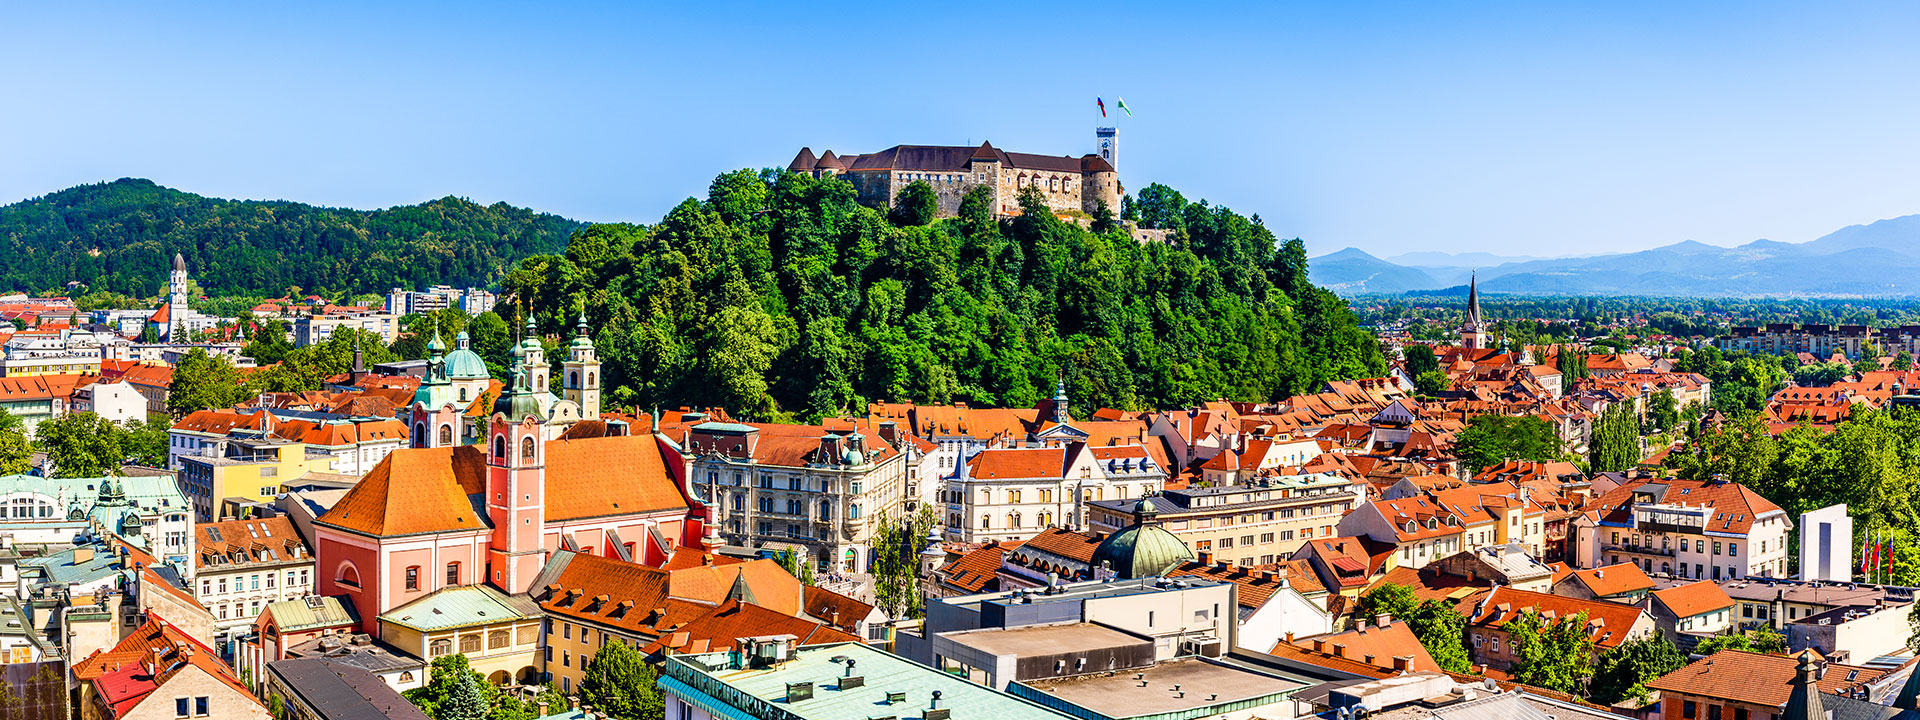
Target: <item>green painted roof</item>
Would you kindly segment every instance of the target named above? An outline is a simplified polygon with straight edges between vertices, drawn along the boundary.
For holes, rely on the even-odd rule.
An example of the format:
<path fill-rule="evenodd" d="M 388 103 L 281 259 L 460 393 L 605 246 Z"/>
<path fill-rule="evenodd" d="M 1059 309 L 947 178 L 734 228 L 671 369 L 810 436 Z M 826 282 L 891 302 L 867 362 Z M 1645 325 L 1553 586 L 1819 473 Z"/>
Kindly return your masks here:
<path fill-rule="evenodd" d="M 95 544 L 70 548 L 62 552 L 46 556 L 21 560 L 16 564 L 23 572 L 28 568 L 41 568 L 45 573 L 45 581 L 53 584 L 64 585 L 83 585 L 92 583 L 121 572 L 119 559 L 106 544 Z M 74 563 L 75 551 L 84 548 L 94 551 L 92 559 L 83 563 Z"/>
<path fill-rule="evenodd" d="M 445 372 L 450 379 L 463 380 L 486 379 L 491 376 L 484 361 L 477 353 L 470 349 L 470 340 L 467 332 L 463 331 L 456 336 L 456 349 L 445 357 Z"/>
<path fill-rule="evenodd" d="M 748 708 L 734 708 L 718 698 L 727 696 L 723 688 L 743 693 L 804 720 L 860 720 L 888 716 L 916 718 L 931 705 L 932 691 L 941 692 L 940 707 L 950 709 L 953 720 L 1028 719 L 1060 720 L 1068 716 L 1014 696 L 859 643 L 842 643 L 801 648 L 792 661 L 761 669 L 724 669 L 729 653 L 671 656 L 667 675 L 661 678 L 662 687 L 694 695 L 689 699 L 724 717 L 767 717 Z M 841 691 L 837 680 L 847 674 L 845 663 L 832 661 L 837 657 L 854 661 L 854 674 L 863 677 L 862 686 Z M 814 687 L 812 699 L 787 702 L 787 684 L 812 681 Z M 905 693 L 905 701 L 889 705 L 886 701 L 889 692 Z M 708 671 L 702 666 L 710 663 L 723 669 Z"/>
<path fill-rule="evenodd" d="M 1131 579 L 1163 575 L 1166 570 L 1195 558 L 1190 548 L 1176 536 L 1150 519 L 1154 513 L 1150 499 L 1142 498 L 1136 511 L 1136 523 L 1112 534 L 1095 549 L 1092 559 L 1092 566 L 1109 565 L 1118 578 Z M 1144 515 L 1147 521 L 1138 520 Z"/>
<path fill-rule="evenodd" d="M 97 500 L 101 486 L 110 479 L 129 503 L 140 510 L 143 515 L 168 511 L 191 512 L 191 507 L 171 474 L 147 476 L 130 476 L 107 478 L 49 478 L 27 475 L 0 475 L 0 495 L 15 493 L 36 493 L 51 498 L 62 499 L 69 504 L 69 510 L 76 502 L 83 513 L 89 511 Z"/>
<path fill-rule="evenodd" d="M 444 588 L 379 616 L 377 620 L 425 632 L 431 632 L 497 623 L 508 620 L 541 618 L 539 608 L 526 598 L 509 596 L 487 584 Z"/>

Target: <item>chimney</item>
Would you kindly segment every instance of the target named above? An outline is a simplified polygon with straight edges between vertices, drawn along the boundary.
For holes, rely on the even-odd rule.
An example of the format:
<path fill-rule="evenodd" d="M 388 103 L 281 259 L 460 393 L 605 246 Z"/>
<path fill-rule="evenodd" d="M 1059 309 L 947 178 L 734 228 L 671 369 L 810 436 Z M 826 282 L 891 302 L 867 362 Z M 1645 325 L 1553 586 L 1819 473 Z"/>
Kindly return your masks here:
<path fill-rule="evenodd" d="M 1373 618 L 1377 627 L 1385 627 L 1391 624 L 1393 620 L 1392 614 L 1382 613 L 1377 615 Z"/>
<path fill-rule="evenodd" d="M 1295 637 L 1295 633 L 1291 631 L 1285 632 L 1284 641 L 1289 645 L 1293 644 Z"/>
<path fill-rule="evenodd" d="M 1334 643 L 1332 646 L 1332 654 L 1336 657 L 1346 657 L 1347 646 L 1343 643 Z"/>
<path fill-rule="evenodd" d="M 1209 551 L 1202 551 L 1198 553 L 1198 563 L 1203 566 L 1209 566 L 1213 565 L 1213 553 Z"/>
<path fill-rule="evenodd" d="M 1410 669 L 1411 656 L 1397 656 L 1392 659 L 1392 666 L 1394 670 L 1404 672 Z"/>
<path fill-rule="evenodd" d="M 1325 640 L 1320 638 L 1314 638 L 1313 641 L 1312 647 L 1315 652 L 1326 652 Z"/>

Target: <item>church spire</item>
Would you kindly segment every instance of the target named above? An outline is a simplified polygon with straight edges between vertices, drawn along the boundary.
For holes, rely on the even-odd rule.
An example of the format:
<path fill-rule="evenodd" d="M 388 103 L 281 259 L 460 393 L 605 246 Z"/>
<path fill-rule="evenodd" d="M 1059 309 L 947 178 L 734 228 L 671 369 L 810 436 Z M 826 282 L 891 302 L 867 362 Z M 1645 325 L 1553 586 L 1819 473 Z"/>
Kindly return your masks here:
<path fill-rule="evenodd" d="M 1470 276 L 1470 286 L 1467 311 L 1467 323 L 1476 327 L 1481 326 L 1482 318 L 1479 297 L 1477 291 L 1477 271 Z"/>

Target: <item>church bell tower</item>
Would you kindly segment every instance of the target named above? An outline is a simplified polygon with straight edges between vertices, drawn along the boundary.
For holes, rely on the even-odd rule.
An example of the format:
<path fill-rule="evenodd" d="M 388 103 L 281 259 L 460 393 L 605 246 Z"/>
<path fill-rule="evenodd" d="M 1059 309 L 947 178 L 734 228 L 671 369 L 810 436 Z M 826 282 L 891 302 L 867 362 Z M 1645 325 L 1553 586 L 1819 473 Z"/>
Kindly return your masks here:
<path fill-rule="evenodd" d="M 526 368 L 516 358 L 511 385 L 496 402 L 489 421 L 488 436 L 486 507 L 493 529 L 488 548 L 488 581 L 510 594 L 525 593 L 546 561 L 542 541 L 544 527 L 545 416 L 535 398 Z"/>

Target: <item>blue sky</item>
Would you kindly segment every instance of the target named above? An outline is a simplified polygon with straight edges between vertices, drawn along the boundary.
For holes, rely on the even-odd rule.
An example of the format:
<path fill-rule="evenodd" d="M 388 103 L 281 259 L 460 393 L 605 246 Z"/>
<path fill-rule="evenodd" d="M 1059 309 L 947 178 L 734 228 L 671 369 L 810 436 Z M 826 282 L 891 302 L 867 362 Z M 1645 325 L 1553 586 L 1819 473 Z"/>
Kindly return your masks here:
<path fill-rule="evenodd" d="M 585 220 L 652 221 L 726 169 L 784 165 L 800 146 L 862 153 L 900 143 L 963 144 L 989 139 L 1002 149 L 1073 155 L 1091 151 L 1095 95 L 1126 98 L 1138 117 L 1121 120 L 1121 177 L 1131 190 L 1154 181 L 1264 219 L 1279 235 L 1304 237 L 1315 255 L 1353 245 L 1382 256 L 1430 249 L 1544 255 L 1639 249 L 1690 239 L 1724 245 L 1762 238 L 1800 242 L 1849 224 L 1920 212 L 1920 5 L 1741 3 L 1282 4 L 1125 3 L 694 3 L 670 6 L 604 3 L 210 4 L 89 2 L 14 4 L 0 11 L 0 58 L 9 102 L 0 105 L 0 203 L 128 175 L 203 194 L 373 208 L 451 195 L 517 204 Z"/>

